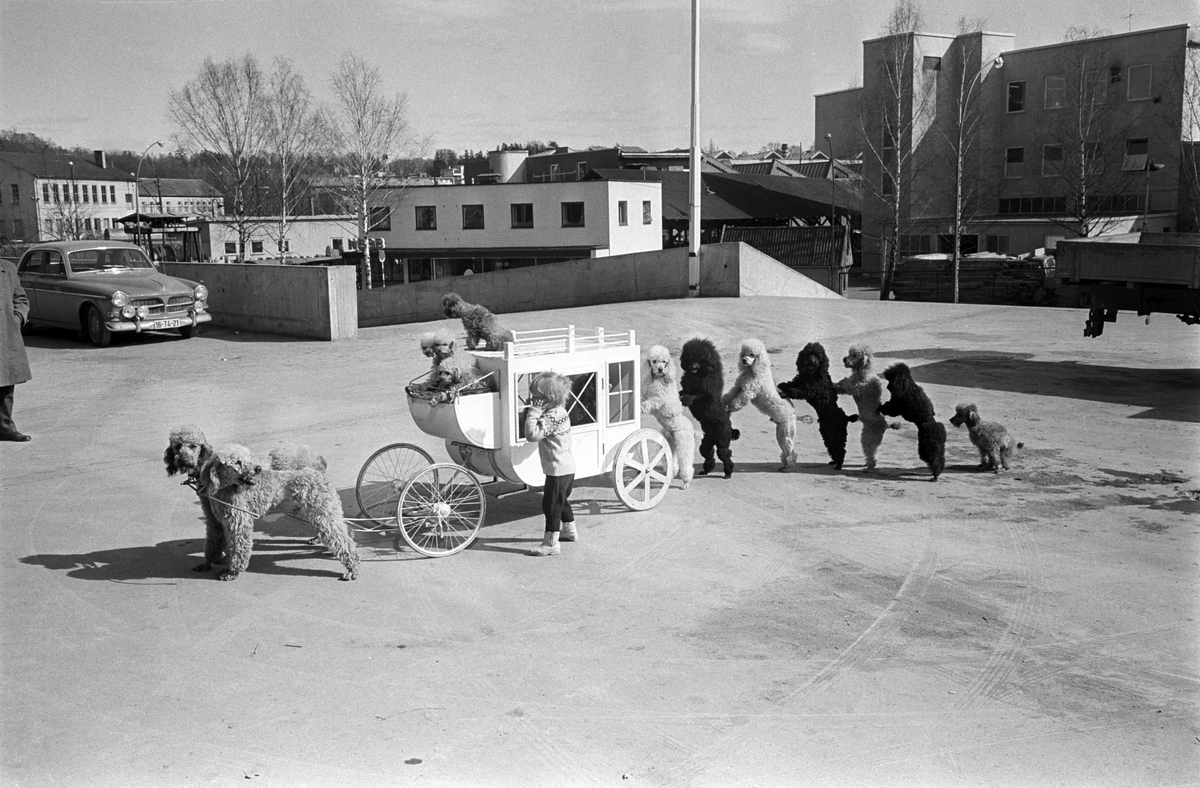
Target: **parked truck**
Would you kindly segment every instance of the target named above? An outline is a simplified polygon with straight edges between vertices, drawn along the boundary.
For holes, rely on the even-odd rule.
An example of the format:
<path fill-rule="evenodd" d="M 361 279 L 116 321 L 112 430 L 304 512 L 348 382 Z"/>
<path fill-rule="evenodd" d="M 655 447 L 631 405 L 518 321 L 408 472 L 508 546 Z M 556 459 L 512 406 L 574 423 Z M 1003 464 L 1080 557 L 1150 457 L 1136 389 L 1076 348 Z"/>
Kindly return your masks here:
<path fill-rule="evenodd" d="M 1079 287 L 1080 305 L 1090 309 L 1084 331 L 1086 337 L 1100 337 L 1105 323 L 1115 322 L 1119 310 L 1133 311 L 1141 317 L 1154 313 L 1174 314 L 1182 321 L 1190 325 L 1200 324 L 1200 234 L 1166 233 L 1132 233 L 1119 235 L 1063 240 L 1057 243 L 1056 274 L 1062 286 Z"/>

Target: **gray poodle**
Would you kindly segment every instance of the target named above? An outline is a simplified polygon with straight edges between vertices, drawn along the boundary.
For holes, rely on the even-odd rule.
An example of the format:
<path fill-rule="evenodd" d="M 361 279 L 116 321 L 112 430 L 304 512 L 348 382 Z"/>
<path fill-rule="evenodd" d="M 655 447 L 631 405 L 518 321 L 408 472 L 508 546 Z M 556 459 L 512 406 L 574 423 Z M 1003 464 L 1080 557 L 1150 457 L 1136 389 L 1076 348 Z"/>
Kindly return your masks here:
<path fill-rule="evenodd" d="M 1001 468 L 1007 471 L 1010 467 L 1010 460 L 1014 458 L 1016 449 L 1023 448 L 1024 444 L 1016 441 L 1010 436 L 1004 426 L 996 422 L 986 422 L 982 420 L 975 404 L 956 404 L 956 412 L 949 422 L 956 427 L 967 426 L 971 441 L 979 452 L 981 460 L 979 470 L 991 470 L 998 475 Z"/>
<path fill-rule="evenodd" d="M 456 293 L 451 292 L 444 295 L 442 301 L 445 318 L 460 318 L 466 332 L 466 349 L 475 350 L 482 341 L 485 350 L 502 350 L 506 342 L 512 342 L 514 338 L 512 332 L 503 328 L 494 314 L 483 305 L 471 304 L 465 301 Z"/>
<path fill-rule="evenodd" d="M 235 580 L 248 565 L 253 545 L 253 526 L 257 519 L 285 502 L 293 505 L 297 517 L 308 522 L 315 530 L 319 539 L 346 568 L 341 580 L 356 580 L 360 562 L 355 543 L 346 525 L 337 491 L 323 473 L 314 469 L 276 470 L 262 467 L 244 446 L 233 444 L 215 452 L 201 479 L 202 490 L 212 498 L 212 510 L 223 529 L 229 567 L 218 576 L 221 581 Z"/>

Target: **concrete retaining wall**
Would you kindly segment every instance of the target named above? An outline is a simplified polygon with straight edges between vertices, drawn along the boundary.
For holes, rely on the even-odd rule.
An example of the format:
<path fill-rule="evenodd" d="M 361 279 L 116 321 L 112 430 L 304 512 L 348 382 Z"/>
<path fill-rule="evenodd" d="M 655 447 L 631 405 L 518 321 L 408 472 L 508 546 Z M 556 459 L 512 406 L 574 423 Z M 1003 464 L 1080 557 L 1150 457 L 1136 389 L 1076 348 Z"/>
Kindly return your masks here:
<path fill-rule="evenodd" d="M 358 300 L 356 296 L 355 268 L 346 266 L 296 266 L 292 265 L 192 263 L 164 262 L 161 267 L 165 273 L 205 284 L 209 290 L 209 303 L 213 325 L 225 328 L 322 340 L 353 339 L 358 333 Z"/>
<path fill-rule="evenodd" d="M 358 316 L 362 327 L 441 320 L 441 297 L 448 292 L 456 292 L 469 302 L 486 304 L 496 314 L 610 303 L 688 297 L 686 247 L 657 251 L 582 260 L 428 281 L 358 292 Z M 709 244 L 701 247 L 701 296 L 706 297 L 734 297 L 758 295 L 833 298 L 841 297 L 744 243 Z"/>

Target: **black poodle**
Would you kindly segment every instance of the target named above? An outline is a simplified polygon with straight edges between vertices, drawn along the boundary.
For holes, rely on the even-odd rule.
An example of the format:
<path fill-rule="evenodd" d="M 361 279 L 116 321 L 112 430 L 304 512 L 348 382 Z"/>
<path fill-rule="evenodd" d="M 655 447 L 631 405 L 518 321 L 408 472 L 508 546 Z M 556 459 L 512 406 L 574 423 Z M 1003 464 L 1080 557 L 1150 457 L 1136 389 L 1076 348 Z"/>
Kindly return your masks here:
<path fill-rule="evenodd" d="M 905 363 L 896 363 L 883 372 L 890 398 L 879 407 L 880 413 L 886 416 L 898 416 L 918 426 L 918 452 L 920 459 L 932 470 L 932 481 L 937 480 L 945 465 L 945 453 L 946 431 L 945 426 L 936 420 L 933 404 L 913 378 L 910 368 Z"/>
<path fill-rule="evenodd" d="M 848 423 L 859 420 L 857 414 L 848 416 L 838 404 L 838 396 L 829 372 L 829 361 L 826 351 L 819 342 L 807 343 L 796 358 L 797 375 L 791 380 L 777 386 L 781 396 L 788 399 L 803 399 L 816 411 L 820 433 L 831 460 L 829 464 L 841 470 L 846 456 L 847 428 Z"/>
<path fill-rule="evenodd" d="M 680 364 L 683 371 L 680 394 L 681 400 L 701 426 L 703 434 L 699 449 L 703 458 L 702 475 L 711 472 L 715 466 L 714 452 L 721 459 L 725 478 L 731 478 L 734 468 L 730 443 L 740 437 L 740 432 L 731 425 L 730 413 L 721 402 L 724 386 L 724 374 L 719 352 L 708 339 L 694 338 L 684 343 L 680 356 Z"/>

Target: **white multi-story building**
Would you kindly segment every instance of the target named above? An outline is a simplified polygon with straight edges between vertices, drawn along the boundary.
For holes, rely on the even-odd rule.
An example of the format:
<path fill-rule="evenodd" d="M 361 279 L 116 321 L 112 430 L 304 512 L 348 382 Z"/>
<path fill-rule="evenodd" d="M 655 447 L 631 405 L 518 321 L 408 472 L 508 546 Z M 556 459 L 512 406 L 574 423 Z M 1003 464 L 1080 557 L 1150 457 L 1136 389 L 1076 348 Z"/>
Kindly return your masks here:
<path fill-rule="evenodd" d="M 224 214 L 224 197 L 220 191 L 201 179 L 155 178 L 143 177 L 140 182 L 141 210 L 150 212 L 171 213 L 186 216 L 220 217 Z"/>
<path fill-rule="evenodd" d="M 91 159 L 56 153 L 0 153 L 0 237 L 15 242 L 113 237 L 123 239 L 127 237 L 118 220 L 135 210 L 134 178 L 128 174 L 109 167 L 104 152 L 96 151 Z"/>

